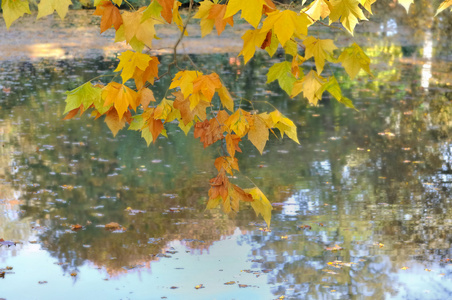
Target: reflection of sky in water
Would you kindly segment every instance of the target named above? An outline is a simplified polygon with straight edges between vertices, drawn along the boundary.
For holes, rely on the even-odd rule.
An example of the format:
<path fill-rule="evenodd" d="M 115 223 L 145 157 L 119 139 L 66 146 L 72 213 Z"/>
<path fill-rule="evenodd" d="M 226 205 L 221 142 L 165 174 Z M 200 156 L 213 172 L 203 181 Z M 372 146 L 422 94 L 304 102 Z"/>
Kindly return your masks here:
<path fill-rule="evenodd" d="M 390 37 L 395 35 L 398 33 L 397 22 L 393 19 L 389 19 L 386 24 L 386 29 L 383 22 L 380 26 L 381 31 L 383 32 L 386 30 L 386 36 Z"/>
<path fill-rule="evenodd" d="M 238 239 L 241 235 L 240 231 L 236 230 L 235 234 L 223 240 L 214 243 L 206 253 L 187 253 L 185 247 L 179 242 L 172 242 L 168 245 L 178 252 L 170 258 L 163 257 L 157 262 L 152 262 L 150 269 L 140 268 L 130 271 L 115 278 L 108 278 L 107 272 L 92 267 L 89 262 L 78 268 L 76 278 L 70 276 L 71 271 L 63 273 L 61 266 L 57 265 L 57 261 L 38 245 L 25 245 L 18 256 L 5 259 L 4 255 L 8 256 L 7 252 L 13 248 L 0 250 L 0 266 L 6 264 L 14 266 L 14 274 L 7 274 L 4 279 L 0 279 L 0 296 L 8 300 L 43 299 L 64 299 L 68 300 L 95 299 L 160 299 L 165 296 L 169 299 L 234 299 L 240 295 L 240 299 L 271 299 L 271 286 L 267 285 L 267 277 L 264 273 L 258 277 L 252 274 L 240 271 L 253 268 L 253 263 L 249 261 L 250 245 L 243 243 L 238 247 Z M 26 289 L 21 289 L 16 284 L 18 279 Z M 203 284 L 205 288 L 196 290 L 195 285 Z M 238 283 L 248 285 L 251 287 L 239 288 Z M 223 284 L 231 281 L 237 281 L 232 285 Z M 38 281 L 47 281 L 47 284 L 39 284 Z M 172 286 L 179 287 L 171 290 Z"/>

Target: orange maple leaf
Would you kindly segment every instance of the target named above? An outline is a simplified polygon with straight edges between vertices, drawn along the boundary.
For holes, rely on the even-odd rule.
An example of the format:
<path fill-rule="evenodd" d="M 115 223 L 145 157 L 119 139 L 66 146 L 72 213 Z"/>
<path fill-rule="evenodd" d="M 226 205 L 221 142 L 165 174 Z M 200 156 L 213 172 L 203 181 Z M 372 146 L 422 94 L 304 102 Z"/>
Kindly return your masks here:
<path fill-rule="evenodd" d="M 193 121 L 195 116 L 194 112 L 190 108 L 190 102 L 188 98 L 184 98 L 183 94 L 180 92 L 176 92 L 172 94 L 176 97 L 176 98 L 173 104 L 174 108 L 179 110 L 181 115 L 181 119 L 184 125 L 186 125 Z"/>
<path fill-rule="evenodd" d="M 119 28 L 123 23 L 123 22 L 119 9 L 110 1 L 104 1 L 99 5 L 97 6 L 95 11 L 92 15 L 102 16 L 101 21 L 100 27 L 101 33 L 102 33 L 107 30 L 113 26 L 114 26 L 115 30 L 118 30 Z"/>
<path fill-rule="evenodd" d="M 76 108 L 68 112 L 67 115 L 62 119 L 64 120 L 68 120 L 72 118 L 77 115 L 77 114 L 80 110 L 80 107 Z"/>
<path fill-rule="evenodd" d="M 207 118 L 204 122 L 199 122 L 195 124 L 194 137 L 197 138 L 199 137 L 201 142 L 204 144 L 204 148 L 214 143 L 219 140 L 224 138 L 223 132 L 225 131 L 224 121 L 230 116 L 225 110 L 220 110 L 215 118 L 208 120 Z"/>
<path fill-rule="evenodd" d="M 218 35 L 219 35 L 224 31 L 225 27 L 228 22 L 232 27 L 234 24 L 233 17 L 224 18 L 225 13 L 227 8 L 227 5 L 221 4 L 214 4 L 210 10 L 209 14 L 207 18 L 215 20 L 215 24 L 217 31 Z"/>
<path fill-rule="evenodd" d="M 126 122 L 130 121 L 131 117 L 131 115 L 130 111 L 127 111 L 120 119 L 116 110 L 116 109 L 112 108 L 106 113 L 105 122 L 115 137 L 119 130 L 120 130 L 125 126 Z"/>
<path fill-rule="evenodd" d="M 211 101 L 215 93 L 215 90 L 222 87 L 222 85 L 219 77 L 217 73 L 212 73 L 208 75 L 203 75 L 196 78 L 193 82 L 193 94 L 200 93 L 201 93 L 206 97 L 208 101 Z"/>
<path fill-rule="evenodd" d="M 149 83 L 154 84 L 155 77 L 156 78 L 158 78 L 158 66 L 160 63 L 157 57 L 153 56 L 152 56 L 150 61 L 148 67 L 143 71 L 138 68 L 136 68 L 134 73 L 133 76 L 137 89 L 142 89 L 146 82 L 151 82 Z"/>
<path fill-rule="evenodd" d="M 174 1 L 176 0 L 157 0 L 157 1 L 162 7 L 163 8 L 161 12 L 162 17 L 170 24 L 172 23 L 173 14 L 172 10 L 174 6 Z"/>
<path fill-rule="evenodd" d="M 150 133 L 152 134 L 153 142 L 154 144 L 158 137 L 162 132 L 164 130 L 164 126 L 162 120 L 154 118 L 155 114 L 155 108 L 150 108 L 142 114 L 143 118 L 144 120 L 145 118 L 145 126 L 143 127 L 148 127 Z"/>
<path fill-rule="evenodd" d="M 154 102 L 156 101 L 153 93 L 152 90 L 151 90 L 147 88 L 143 88 L 139 90 L 137 94 L 137 103 L 141 104 L 144 109 L 146 109 L 148 106 L 150 102 Z"/>
<path fill-rule="evenodd" d="M 226 201 L 227 195 L 228 197 L 229 182 L 224 169 L 221 169 L 218 175 L 214 178 L 210 179 L 210 183 L 211 187 L 209 190 L 208 195 L 209 193 L 209 199 L 215 199 L 219 197 L 220 196 L 222 197 L 223 201 Z"/>
<path fill-rule="evenodd" d="M 234 157 L 222 156 L 220 157 L 219 157 L 215 160 L 214 164 L 217 170 L 219 171 L 222 169 L 223 169 L 228 173 L 231 175 L 233 175 L 232 169 L 239 171 L 238 160 L 238 159 Z"/>
<path fill-rule="evenodd" d="M 127 111 L 129 106 L 136 111 L 137 103 L 137 93 L 131 89 L 124 85 L 116 82 L 111 82 L 102 90 L 102 97 L 105 101 L 104 106 L 105 107 L 113 103 L 115 108 L 118 113 L 119 119 L 122 119 L 123 114 Z"/>
<path fill-rule="evenodd" d="M 227 134 L 225 138 L 226 142 L 226 145 L 228 153 L 233 157 L 235 156 L 235 152 L 242 152 L 238 145 L 238 144 L 241 140 L 242 139 L 238 136 L 234 134 Z"/>

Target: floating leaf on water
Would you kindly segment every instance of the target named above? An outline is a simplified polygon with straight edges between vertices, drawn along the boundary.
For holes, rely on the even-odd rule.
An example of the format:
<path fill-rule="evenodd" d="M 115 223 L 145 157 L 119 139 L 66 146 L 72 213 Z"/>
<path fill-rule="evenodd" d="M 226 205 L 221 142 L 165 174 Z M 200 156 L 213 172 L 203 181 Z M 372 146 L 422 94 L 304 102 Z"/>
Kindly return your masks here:
<path fill-rule="evenodd" d="M 203 284 L 198 284 L 200 285 L 196 285 L 195 288 L 196 289 L 206 288 L 205 287 Z"/>
<path fill-rule="evenodd" d="M 116 230 L 121 228 L 121 227 L 118 223 L 114 222 L 111 222 L 105 225 L 105 229 L 110 230 Z"/>
<path fill-rule="evenodd" d="M 170 289 L 176 289 L 180 287 L 175 286 L 171 286 Z"/>
<path fill-rule="evenodd" d="M 46 281 L 39 281 L 38 284 L 45 284 L 49 282 Z"/>
<path fill-rule="evenodd" d="M 236 283 L 235 281 L 231 281 L 224 283 L 224 285 L 232 285 Z"/>
<path fill-rule="evenodd" d="M 77 273 L 76 272 L 72 272 L 70 275 L 73 277 L 76 277 L 77 275 Z"/>
<path fill-rule="evenodd" d="M 307 229 L 311 230 L 313 228 L 309 225 L 297 225 L 297 228 L 300 229 Z"/>
<path fill-rule="evenodd" d="M 78 224 L 74 224 L 76 225 L 71 225 L 71 229 L 72 231 L 76 231 L 81 229 L 83 228 L 82 225 Z"/>
<path fill-rule="evenodd" d="M 246 288 L 251 286 L 244 284 L 239 284 L 239 288 Z"/>
<path fill-rule="evenodd" d="M 408 267 L 402 267 L 401 270 L 408 270 L 410 268 Z"/>
<path fill-rule="evenodd" d="M 337 251 L 342 250 L 344 249 L 336 244 L 334 247 L 326 247 L 325 250 L 330 251 Z"/>

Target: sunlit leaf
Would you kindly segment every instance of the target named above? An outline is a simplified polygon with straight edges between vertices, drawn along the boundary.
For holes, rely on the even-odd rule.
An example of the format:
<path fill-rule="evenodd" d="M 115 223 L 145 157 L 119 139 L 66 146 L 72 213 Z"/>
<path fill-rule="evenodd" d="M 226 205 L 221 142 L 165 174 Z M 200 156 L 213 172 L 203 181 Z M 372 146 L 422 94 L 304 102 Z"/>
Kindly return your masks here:
<path fill-rule="evenodd" d="M 9 29 L 9 28 L 13 22 L 26 13 L 31 14 L 29 7 L 29 1 L 25 0 L 24 1 L 10 0 L 3 0 L 1 1 L 1 5 L 3 12 L 3 17 L 5 21 L 7 29 Z"/>
<path fill-rule="evenodd" d="M 71 0 L 41 0 L 38 5 L 38 13 L 37 17 L 38 19 L 45 16 L 52 14 L 55 10 L 57 12 L 61 19 L 64 19 L 68 11 L 68 6 L 73 4 Z M 14 0 L 18 2 L 21 0 Z"/>
<path fill-rule="evenodd" d="M 250 202 L 250 203 L 252 207 L 256 213 L 257 216 L 262 215 L 262 216 L 267 224 L 267 227 L 270 227 L 271 219 L 271 214 L 272 206 L 270 202 L 267 198 L 258 187 L 243 190 L 251 195 L 254 201 Z"/>

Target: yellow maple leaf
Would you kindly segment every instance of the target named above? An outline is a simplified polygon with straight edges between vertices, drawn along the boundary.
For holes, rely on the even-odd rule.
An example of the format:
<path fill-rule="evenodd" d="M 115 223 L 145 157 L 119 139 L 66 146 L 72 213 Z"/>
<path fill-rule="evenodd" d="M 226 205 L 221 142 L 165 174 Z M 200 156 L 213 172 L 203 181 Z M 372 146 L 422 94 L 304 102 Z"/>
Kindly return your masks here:
<path fill-rule="evenodd" d="M 316 71 L 311 70 L 309 73 L 300 80 L 295 83 L 293 93 L 292 91 L 292 96 L 297 95 L 300 91 L 300 86 L 304 96 L 312 105 L 316 106 L 321 99 L 324 91 L 323 86 L 326 82 L 326 79 L 318 75 Z"/>
<path fill-rule="evenodd" d="M 330 16 L 330 23 L 335 22 L 340 20 L 344 27 L 353 35 L 354 28 L 360 20 L 367 20 L 362 11 L 359 7 L 359 3 L 358 0 L 331 0 L 330 13 L 329 18 Z"/>
<path fill-rule="evenodd" d="M 234 103 L 232 98 L 229 92 L 225 86 L 223 84 L 217 91 L 220 98 L 220 100 L 223 106 L 229 110 L 232 111 L 234 110 Z"/>
<path fill-rule="evenodd" d="M 337 49 L 337 48 L 334 44 L 333 40 L 327 39 L 323 40 L 314 38 L 316 37 L 309 36 L 302 42 L 306 47 L 305 55 L 305 59 L 310 59 L 308 58 L 314 57 L 317 70 L 319 74 L 323 71 L 324 63 L 325 65 L 325 60 L 332 61 L 333 51 Z"/>
<path fill-rule="evenodd" d="M 250 202 L 251 205 L 255 212 L 257 216 L 262 215 L 262 216 L 267 224 L 267 227 L 270 227 L 272 206 L 270 202 L 267 198 L 259 188 L 255 187 L 256 188 L 246 189 L 244 190 L 245 192 L 250 194 L 252 197 L 254 201 Z"/>
<path fill-rule="evenodd" d="M 253 29 L 255 30 L 249 29 L 251 30 L 246 31 L 242 38 L 244 40 L 244 44 L 242 49 L 239 55 L 243 55 L 245 64 L 254 56 L 256 50 L 256 46 L 260 47 L 266 38 L 267 33 L 263 32 L 259 29 Z"/>
<path fill-rule="evenodd" d="M 38 12 L 37 19 L 51 14 L 55 11 L 57 12 L 61 19 L 65 19 L 64 18 L 68 11 L 68 6 L 73 4 L 71 0 L 41 0 L 39 4 L 38 5 Z"/>
<path fill-rule="evenodd" d="M 308 26 L 312 24 L 312 22 L 306 14 L 304 13 L 299 14 L 293 11 L 289 10 L 285 10 L 281 11 L 278 10 L 268 14 L 268 17 L 264 21 L 262 26 L 261 31 L 266 33 L 272 29 L 275 34 L 283 47 L 289 39 L 295 34 L 307 35 L 308 30 Z"/>
<path fill-rule="evenodd" d="M 203 73 L 198 71 L 189 71 L 185 70 L 187 71 L 180 71 L 175 75 L 169 88 L 170 89 L 172 89 L 178 87 L 180 88 L 184 98 L 186 98 L 191 94 L 193 93 L 193 83 L 196 78 L 203 75 Z"/>
<path fill-rule="evenodd" d="M 210 1 L 206 0 L 201 2 L 198 11 L 194 16 L 193 18 L 197 19 L 201 19 L 200 24 L 202 37 L 206 36 L 208 34 L 212 31 L 215 24 L 215 20 L 213 19 L 209 19 L 210 10 L 215 4 Z"/>
<path fill-rule="evenodd" d="M 360 4 L 370 13 L 373 14 L 371 9 L 371 5 L 377 1 L 378 0 L 359 0 Z"/>
<path fill-rule="evenodd" d="M 226 120 L 225 125 L 230 129 L 228 130 L 234 131 L 237 136 L 239 137 L 243 137 L 248 132 L 249 128 L 249 123 L 247 119 L 247 116 L 249 116 L 249 112 L 247 112 L 241 109 L 239 109 Z"/>
<path fill-rule="evenodd" d="M 310 4 L 310 5 L 303 9 L 302 8 L 302 12 L 304 12 L 312 18 L 312 19 L 317 21 L 321 18 L 325 18 L 329 16 L 330 12 L 330 7 L 329 9 L 330 4 L 328 1 L 324 0 L 315 0 L 315 1 Z"/>
<path fill-rule="evenodd" d="M 123 32 L 123 36 L 127 43 L 131 45 L 133 49 L 139 52 L 143 50 L 145 45 L 151 48 L 152 46 L 152 41 L 154 38 L 156 33 L 155 26 L 157 24 L 161 24 L 164 22 L 162 20 L 155 18 L 149 18 L 142 22 L 143 13 L 145 6 L 137 11 L 133 12 L 127 12 L 127 11 L 122 14 L 123 21 L 123 25 L 117 30 L 117 35 L 122 33 L 118 33 L 118 32 L 122 27 Z"/>
<path fill-rule="evenodd" d="M 413 0 L 398 0 L 398 3 L 404 7 L 407 12 L 409 11 L 409 9 L 410 5 L 415 1 Z"/>
<path fill-rule="evenodd" d="M 452 6 L 452 0 L 444 0 L 446 1 L 442 2 L 438 8 L 436 13 L 435 16 L 437 15 L 444 10 L 451 6 Z M 452 7 L 451 10 L 452 12 Z"/>
<path fill-rule="evenodd" d="M 373 76 L 370 70 L 370 59 L 364 52 L 360 47 L 360 46 L 355 43 L 349 47 L 344 50 L 339 57 L 337 61 L 341 63 L 350 77 L 352 79 L 356 78 L 355 77 L 361 69 L 365 70 L 369 75 Z"/>
<path fill-rule="evenodd" d="M 104 106 L 109 106 L 112 102 L 118 114 L 119 119 L 122 119 L 123 114 L 128 110 L 129 105 L 135 110 L 137 106 L 137 93 L 126 86 L 115 82 L 111 82 L 102 90 L 102 97 L 105 101 Z"/>
<path fill-rule="evenodd" d="M 172 18 L 173 22 L 178 26 L 180 31 L 182 32 L 184 29 L 184 25 L 181 17 L 179 12 L 179 8 L 182 4 L 182 3 L 178 1 L 174 1 L 173 9 L 173 13 Z M 185 28 L 184 35 L 188 37 L 188 33 L 186 29 Z"/>
<path fill-rule="evenodd" d="M 121 75 L 124 84 L 128 79 L 132 78 L 137 68 L 138 69 L 145 71 L 149 64 L 152 59 L 149 55 L 128 50 L 122 53 L 119 57 L 120 62 L 114 72 L 118 72 L 118 71 L 122 70 Z"/>
<path fill-rule="evenodd" d="M 239 0 L 230 0 L 227 5 L 226 14 L 225 12 L 224 18 L 230 17 L 234 15 L 241 10 L 241 18 L 245 19 L 245 20 L 255 28 L 257 28 L 260 21 L 262 15 L 262 11 L 264 4 L 266 4 L 265 0 L 245 0 L 247 1 Z"/>
<path fill-rule="evenodd" d="M 259 151 L 262 154 L 265 147 L 266 143 L 269 138 L 269 128 L 268 128 L 266 123 L 262 118 L 260 115 L 252 115 L 251 118 L 252 121 L 248 132 L 248 138 L 252 143 Z"/>
<path fill-rule="evenodd" d="M 269 118 L 270 117 L 273 124 L 274 124 L 273 127 L 278 128 L 281 134 L 281 137 L 284 137 L 284 133 L 285 134 L 294 141 L 299 144 L 299 141 L 297 135 L 297 130 L 295 124 L 289 119 L 283 115 L 277 110 L 275 110 L 269 114 Z M 269 120 L 265 122 L 268 124 Z"/>
<path fill-rule="evenodd" d="M 5 21 L 7 29 L 9 29 L 9 28 L 13 22 L 26 13 L 31 14 L 29 7 L 29 2 L 27 1 L 5 0 L 3 0 L 1 6 L 1 7 L 3 11 L 3 17 Z"/>

